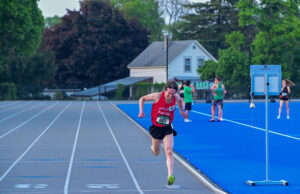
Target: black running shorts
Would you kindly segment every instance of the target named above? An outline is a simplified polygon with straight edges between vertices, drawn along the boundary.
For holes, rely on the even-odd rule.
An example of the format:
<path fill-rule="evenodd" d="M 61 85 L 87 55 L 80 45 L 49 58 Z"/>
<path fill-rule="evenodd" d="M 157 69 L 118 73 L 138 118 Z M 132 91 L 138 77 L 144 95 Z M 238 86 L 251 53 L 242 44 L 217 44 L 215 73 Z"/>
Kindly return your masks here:
<path fill-rule="evenodd" d="M 218 100 L 214 99 L 212 103 L 213 106 L 216 106 L 218 104 L 222 106 L 223 108 L 223 100 Z"/>
<path fill-rule="evenodd" d="M 150 125 L 149 131 L 151 135 L 154 139 L 157 139 L 162 140 L 165 136 L 173 133 L 174 137 L 175 135 L 176 137 L 177 133 L 170 125 L 162 127 L 157 127 L 159 126 L 152 125 L 151 127 Z"/>
<path fill-rule="evenodd" d="M 191 110 L 192 108 L 192 103 L 190 101 L 189 103 L 185 103 L 185 110 Z"/>

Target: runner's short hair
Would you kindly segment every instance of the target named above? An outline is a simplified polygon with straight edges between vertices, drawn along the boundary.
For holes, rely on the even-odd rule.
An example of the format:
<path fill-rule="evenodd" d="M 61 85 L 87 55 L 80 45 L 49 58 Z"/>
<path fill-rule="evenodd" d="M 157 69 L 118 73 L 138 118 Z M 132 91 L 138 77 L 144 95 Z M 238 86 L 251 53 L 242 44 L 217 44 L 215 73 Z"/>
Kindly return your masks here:
<path fill-rule="evenodd" d="M 221 81 L 221 77 L 218 76 L 215 78 L 219 81 Z"/>
<path fill-rule="evenodd" d="M 168 88 L 173 89 L 177 91 L 178 90 L 178 86 L 176 82 L 174 81 L 168 81 L 165 85 L 164 89 L 167 90 Z"/>
<path fill-rule="evenodd" d="M 187 86 L 190 86 L 191 82 L 190 80 L 187 80 L 186 83 Z"/>

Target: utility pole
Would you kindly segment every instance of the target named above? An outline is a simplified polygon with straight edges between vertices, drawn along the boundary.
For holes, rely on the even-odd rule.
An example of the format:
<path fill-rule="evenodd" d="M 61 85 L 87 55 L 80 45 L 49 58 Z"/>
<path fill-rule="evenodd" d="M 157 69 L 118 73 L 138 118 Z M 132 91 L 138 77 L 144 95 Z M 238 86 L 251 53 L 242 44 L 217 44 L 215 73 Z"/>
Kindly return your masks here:
<path fill-rule="evenodd" d="M 166 44 L 166 84 L 168 81 L 168 40 L 169 38 L 168 31 L 166 35 L 165 34 Z"/>

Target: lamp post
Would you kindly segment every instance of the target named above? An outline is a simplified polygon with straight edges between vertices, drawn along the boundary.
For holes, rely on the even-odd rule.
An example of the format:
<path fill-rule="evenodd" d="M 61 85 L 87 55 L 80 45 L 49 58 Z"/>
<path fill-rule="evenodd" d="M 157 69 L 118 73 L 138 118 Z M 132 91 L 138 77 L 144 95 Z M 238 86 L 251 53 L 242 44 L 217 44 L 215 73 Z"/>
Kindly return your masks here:
<path fill-rule="evenodd" d="M 168 82 L 168 41 L 169 37 L 168 39 L 169 35 L 168 32 L 165 32 L 164 37 L 164 47 L 166 51 L 166 82 Z"/>
<path fill-rule="evenodd" d="M 168 34 L 167 36 L 166 39 L 167 37 L 166 41 L 167 45 L 166 43 L 166 80 L 168 83 Z"/>

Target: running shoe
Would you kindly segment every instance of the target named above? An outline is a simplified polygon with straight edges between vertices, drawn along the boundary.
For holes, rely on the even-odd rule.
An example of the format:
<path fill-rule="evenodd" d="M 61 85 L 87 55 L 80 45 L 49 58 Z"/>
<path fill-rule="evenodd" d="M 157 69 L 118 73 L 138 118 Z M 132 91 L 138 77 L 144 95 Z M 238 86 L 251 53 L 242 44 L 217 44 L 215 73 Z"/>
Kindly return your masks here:
<path fill-rule="evenodd" d="M 213 119 L 209 120 L 209 122 L 216 122 L 214 121 L 216 120 Z"/>
<path fill-rule="evenodd" d="M 184 119 L 184 122 L 192 122 L 192 120 L 186 119 Z"/>
<path fill-rule="evenodd" d="M 287 119 L 290 119 L 289 115 L 288 117 L 287 115 Z"/>
<path fill-rule="evenodd" d="M 171 174 L 168 178 L 168 185 L 172 185 L 175 181 L 175 177 L 172 175 Z"/>
<path fill-rule="evenodd" d="M 279 116 L 278 114 L 277 119 L 280 119 L 280 115 Z"/>

